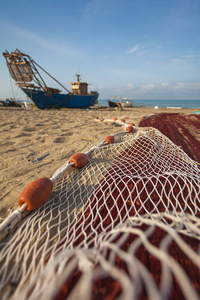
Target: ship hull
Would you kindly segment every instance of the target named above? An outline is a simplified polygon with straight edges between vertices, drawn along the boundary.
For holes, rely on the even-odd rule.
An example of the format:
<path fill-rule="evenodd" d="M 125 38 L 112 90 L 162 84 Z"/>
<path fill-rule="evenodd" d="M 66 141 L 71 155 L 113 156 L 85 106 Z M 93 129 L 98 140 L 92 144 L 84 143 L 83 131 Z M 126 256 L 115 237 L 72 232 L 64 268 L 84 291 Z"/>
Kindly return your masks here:
<path fill-rule="evenodd" d="M 115 102 L 111 102 L 113 101 L 108 100 L 108 106 L 111 107 L 118 107 L 117 103 Z"/>
<path fill-rule="evenodd" d="M 38 90 L 22 89 L 25 94 L 30 98 L 39 109 L 60 108 L 87 108 L 94 105 L 97 101 L 99 95 L 98 93 L 94 94 L 83 95 L 65 94 L 60 94 L 54 93 L 53 92 L 52 97 L 49 97 L 47 93 L 43 91 Z"/>

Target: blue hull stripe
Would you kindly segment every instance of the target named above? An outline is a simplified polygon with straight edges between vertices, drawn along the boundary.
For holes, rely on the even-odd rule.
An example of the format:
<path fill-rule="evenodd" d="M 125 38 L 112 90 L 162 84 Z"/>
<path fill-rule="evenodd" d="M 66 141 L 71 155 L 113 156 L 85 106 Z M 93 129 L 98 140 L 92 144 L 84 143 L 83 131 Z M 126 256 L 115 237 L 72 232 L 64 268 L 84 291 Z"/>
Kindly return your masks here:
<path fill-rule="evenodd" d="M 44 91 L 37 91 L 35 90 L 31 91 L 26 89 L 22 89 L 27 95 L 34 103 L 39 109 L 51 108 L 55 107 L 66 108 L 88 108 L 89 106 L 93 106 L 98 98 L 99 94 L 98 93 L 93 95 L 80 95 L 60 94 L 52 94 L 52 96 L 55 100 L 51 99 Z"/>

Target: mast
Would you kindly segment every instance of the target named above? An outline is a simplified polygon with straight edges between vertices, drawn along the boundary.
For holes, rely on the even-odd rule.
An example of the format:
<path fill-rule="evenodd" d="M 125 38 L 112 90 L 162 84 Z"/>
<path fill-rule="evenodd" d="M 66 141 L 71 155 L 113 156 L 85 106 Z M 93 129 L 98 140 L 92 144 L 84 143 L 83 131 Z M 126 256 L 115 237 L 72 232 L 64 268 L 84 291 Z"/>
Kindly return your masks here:
<path fill-rule="evenodd" d="M 79 73 L 74 75 L 77 76 L 77 82 L 80 82 L 80 74 Z"/>

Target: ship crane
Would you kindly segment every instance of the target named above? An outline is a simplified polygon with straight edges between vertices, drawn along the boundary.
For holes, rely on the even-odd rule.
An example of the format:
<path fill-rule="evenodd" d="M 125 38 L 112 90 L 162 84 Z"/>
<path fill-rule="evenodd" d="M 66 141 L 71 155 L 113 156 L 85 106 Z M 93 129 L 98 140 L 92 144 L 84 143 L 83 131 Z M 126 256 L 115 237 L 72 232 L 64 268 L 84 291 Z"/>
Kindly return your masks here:
<path fill-rule="evenodd" d="M 17 49 L 13 52 L 9 53 L 6 49 L 4 53 L 3 51 L 3 56 L 5 57 L 9 71 L 11 76 L 16 82 L 15 84 L 21 87 L 37 89 L 41 89 L 45 91 L 48 95 L 48 96 L 52 98 L 52 93 L 59 93 L 60 91 L 59 89 L 51 88 L 47 86 L 44 80 L 38 70 L 37 67 L 41 69 L 44 72 L 56 82 L 69 93 L 71 92 L 38 64 L 28 55 L 21 52 Z M 32 82 L 31 84 L 32 81 L 38 85 L 36 87 Z"/>

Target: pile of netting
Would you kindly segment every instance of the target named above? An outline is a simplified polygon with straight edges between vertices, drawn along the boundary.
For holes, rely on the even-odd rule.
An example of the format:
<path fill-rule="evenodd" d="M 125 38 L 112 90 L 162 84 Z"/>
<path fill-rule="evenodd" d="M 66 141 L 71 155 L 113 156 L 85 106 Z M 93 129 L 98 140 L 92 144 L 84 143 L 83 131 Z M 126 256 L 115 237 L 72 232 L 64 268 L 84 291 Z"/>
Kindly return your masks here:
<path fill-rule="evenodd" d="M 195 138 L 200 131 L 200 115 L 188 114 L 190 115 L 175 113 L 171 114 L 167 113 L 160 113 L 162 114 L 153 115 L 150 117 L 145 117 L 140 121 L 139 126 L 142 127 L 153 127 L 157 129 L 166 136 L 178 146 L 193 159 L 200 163 L 200 133 L 199 135 L 199 139 Z"/>
<path fill-rule="evenodd" d="M 197 164 L 183 151 L 157 130 L 150 128 L 142 128 L 134 134 L 115 135 L 115 143 L 106 145 L 102 143 L 93 147 L 89 153 L 89 161 L 86 166 L 78 170 L 69 167 L 65 173 L 65 166 L 56 172 L 64 174 L 54 186 L 50 199 L 39 208 L 25 217 L 6 238 L 1 244 L 0 257 L 1 261 L 0 270 L 0 287 L 2 299 L 131 299 L 199 299 L 200 295 L 200 170 Z"/>

